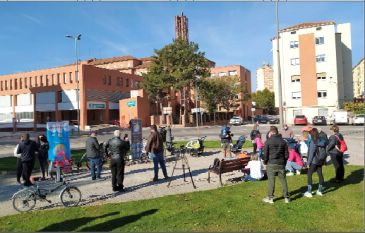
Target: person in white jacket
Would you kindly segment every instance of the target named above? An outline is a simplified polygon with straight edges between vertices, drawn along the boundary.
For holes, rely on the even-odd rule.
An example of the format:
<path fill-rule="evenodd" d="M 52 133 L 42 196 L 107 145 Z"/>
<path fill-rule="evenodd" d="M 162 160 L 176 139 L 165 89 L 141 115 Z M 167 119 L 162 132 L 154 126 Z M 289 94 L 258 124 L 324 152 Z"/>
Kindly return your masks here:
<path fill-rule="evenodd" d="M 258 155 L 255 154 L 251 156 L 251 160 L 250 160 L 245 168 L 250 169 L 250 173 L 244 177 L 244 181 L 256 181 L 261 180 L 264 176 L 264 167 L 262 162 Z"/>

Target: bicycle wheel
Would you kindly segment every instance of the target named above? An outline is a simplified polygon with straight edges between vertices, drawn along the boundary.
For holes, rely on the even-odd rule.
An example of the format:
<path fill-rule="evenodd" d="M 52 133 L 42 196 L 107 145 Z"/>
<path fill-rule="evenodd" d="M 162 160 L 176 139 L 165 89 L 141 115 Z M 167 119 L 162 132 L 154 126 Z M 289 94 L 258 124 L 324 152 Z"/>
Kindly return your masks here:
<path fill-rule="evenodd" d="M 19 212 L 26 212 L 31 210 L 35 207 L 36 201 L 36 197 L 34 192 L 30 190 L 22 190 L 15 194 L 14 193 L 12 204 L 13 204 L 13 208 Z"/>
<path fill-rule="evenodd" d="M 60 198 L 62 203 L 65 207 L 71 207 L 76 206 L 80 203 L 81 199 L 81 192 L 78 188 L 73 186 L 70 186 L 63 189 L 60 194 Z"/>

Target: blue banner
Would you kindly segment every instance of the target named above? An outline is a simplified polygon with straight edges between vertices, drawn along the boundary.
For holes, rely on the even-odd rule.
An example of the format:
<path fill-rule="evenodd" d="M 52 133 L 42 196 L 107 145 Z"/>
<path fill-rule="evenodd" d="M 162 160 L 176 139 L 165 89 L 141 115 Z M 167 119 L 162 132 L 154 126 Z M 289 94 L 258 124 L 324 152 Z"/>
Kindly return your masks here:
<path fill-rule="evenodd" d="M 49 144 L 50 147 L 48 153 L 48 159 L 53 162 L 59 162 L 62 164 L 68 164 L 68 163 L 71 158 L 70 142 L 69 135 L 69 123 L 68 121 L 64 121 L 62 122 L 47 122 L 47 137 Z"/>

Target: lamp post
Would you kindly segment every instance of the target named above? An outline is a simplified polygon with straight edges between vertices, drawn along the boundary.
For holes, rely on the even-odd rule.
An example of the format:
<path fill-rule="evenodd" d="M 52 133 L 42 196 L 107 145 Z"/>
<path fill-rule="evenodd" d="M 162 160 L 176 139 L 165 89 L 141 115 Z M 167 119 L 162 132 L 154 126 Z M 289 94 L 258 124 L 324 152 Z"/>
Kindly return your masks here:
<path fill-rule="evenodd" d="M 284 121 L 283 114 L 282 94 L 281 73 L 280 60 L 279 39 L 280 35 L 279 34 L 279 21 L 278 8 L 278 4 L 279 0 L 276 0 L 276 15 L 277 33 L 277 39 L 276 37 L 277 43 L 277 62 L 278 80 L 278 87 L 279 105 L 279 112 L 280 120 L 279 124 L 280 128 L 283 128 Z"/>
<path fill-rule="evenodd" d="M 77 34 L 76 36 L 68 35 L 66 35 L 66 38 L 69 38 L 74 40 L 75 51 L 76 61 L 76 71 L 75 75 L 77 86 L 77 91 L 76 95 L 77 103 L 77 118 L 78 130 L 78 134 L 80 134 L 80 116 L 79 91 L 79 78 L 78 73 L 79 75 L 78 64 L 78 56 L 77 41 L 80 40 L 81 40 L 81 34 Z"/>
<path fill-rule="evenodd" d="M 200 136 L 199 124 L 198 109 L 198 82 L 199 78 L 200 77 L 196 76 L 195 85 L 195 101 L 196 117 L 196 125 L 198 133 L 198 136 Z M 200 109 L 199 107 L 199 111 L 200 113 Z"/>

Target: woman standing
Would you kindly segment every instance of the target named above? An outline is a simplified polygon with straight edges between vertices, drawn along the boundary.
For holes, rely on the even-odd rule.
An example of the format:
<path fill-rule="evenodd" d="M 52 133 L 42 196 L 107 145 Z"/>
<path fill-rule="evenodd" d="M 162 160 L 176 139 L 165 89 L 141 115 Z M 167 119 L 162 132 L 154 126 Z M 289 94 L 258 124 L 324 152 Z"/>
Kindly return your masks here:
<path fill-rule="evenodd" d="M 42 174 L 42 176 L 41 180 L 45 180 L 45 173 L 48 166 L 48 156 L 49 144 L 47 139 L 45 135 L 41 134 L 38 138 L 37 144 L 38 148 L 38 158 Z"/>
<path fill-rule="evenodd" d="M 317 172 L 319 179 L 319 184 L 317 192 L 316 190 L 316 195 L 322 196 L 323 194 L 322 193 L 324 180 L 322 172 L 322 167 L 324 164 L 326 160 L 326 156 L 325 141 L 320 139 L 318 130 L 314 127 L 310 132 L 310 139 L 308 150 L 308 168 L 309 166 L 307 177 L 308 185 L 308 189 L 304 194 L 305 197 L 312 197 L 312 173 Z"/>
<path fill-rule="evenodd" d="M 344 139 L 343 135 L 339 133 L 339 128 L 337 125 L 333 125 L 330 129 L 333 133 L 334 134 L 329 137 L 329 142 L 327 148 L 327 152 L 330 156 L 333 164 L 335 168 L 336 175 L 336 179 L 335 182 L 338 183 L 342 182 L 344 179 L 344 170 L 343 153 L 338 149 L 339 143 L 340 145 L 340 140 L 344 140 Z"/>

